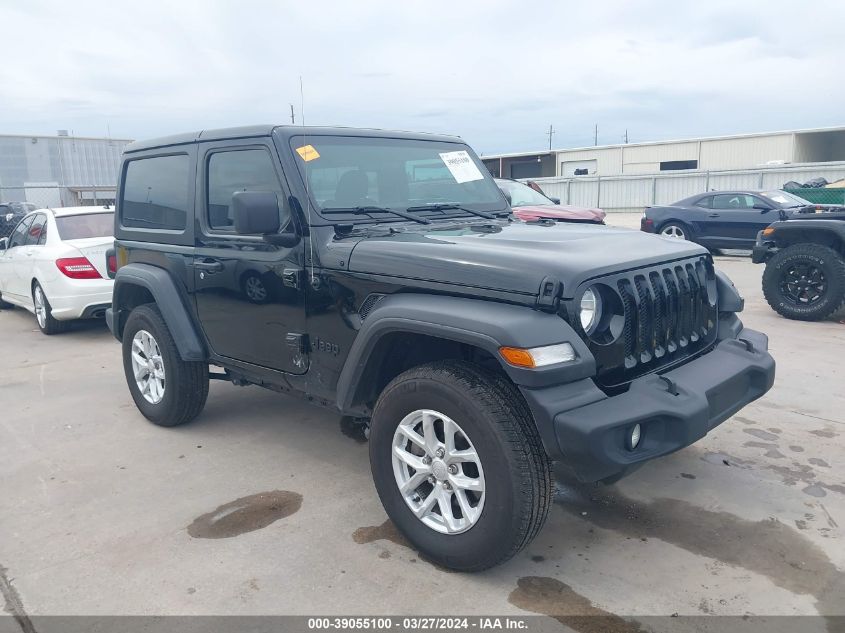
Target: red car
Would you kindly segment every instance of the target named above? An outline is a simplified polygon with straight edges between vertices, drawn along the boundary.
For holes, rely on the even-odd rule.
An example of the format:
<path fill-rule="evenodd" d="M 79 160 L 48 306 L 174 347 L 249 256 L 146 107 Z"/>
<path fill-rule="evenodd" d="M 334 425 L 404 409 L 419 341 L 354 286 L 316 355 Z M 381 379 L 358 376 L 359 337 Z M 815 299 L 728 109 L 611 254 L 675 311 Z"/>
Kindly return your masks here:
<path fill-rule="evenodd" d="M 525 221 L 532 221 L 544 219 L 566 222 L 573 222 L 603 224 L 606 214 L 603 210 L 596 208 L 589 208 L 566 205 L 561 205 L 559 199 L 548 198 L 535 182 L 530 186 L 515 180 L 498 178 L 494 180 L 507 199 L 516 217 Z"/>

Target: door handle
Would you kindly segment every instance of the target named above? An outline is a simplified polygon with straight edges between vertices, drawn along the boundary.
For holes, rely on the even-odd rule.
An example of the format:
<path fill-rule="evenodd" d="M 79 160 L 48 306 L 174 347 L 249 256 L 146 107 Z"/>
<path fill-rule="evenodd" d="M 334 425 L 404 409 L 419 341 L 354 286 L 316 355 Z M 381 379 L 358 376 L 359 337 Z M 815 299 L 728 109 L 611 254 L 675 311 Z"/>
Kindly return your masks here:
<path fill-rule="evenodd" d="M 217 260 L 204 260 L 200 261 L 196 261 L 194 264 L 195 268 L 212 273 L 218 272 L 222 271 L 224 267 L 223 263 Z"/>
<path fill-rule="evenodd" d="M 720 217 L 720 214 L 716 213 L 712 213 L 707 216 L 711 218 Z"/>

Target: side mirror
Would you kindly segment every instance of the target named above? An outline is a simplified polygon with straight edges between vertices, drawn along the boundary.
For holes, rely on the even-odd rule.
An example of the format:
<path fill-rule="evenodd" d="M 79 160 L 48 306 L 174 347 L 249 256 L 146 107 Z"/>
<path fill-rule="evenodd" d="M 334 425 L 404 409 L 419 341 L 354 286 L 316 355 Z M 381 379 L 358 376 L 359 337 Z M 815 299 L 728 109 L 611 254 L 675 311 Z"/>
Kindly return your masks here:
<path fill-rule="evenodd" d="M 769 206 L 762 204 L 756 204 L 752 206 L 754 207 L 752 208 L 757 209 L 764 213 L 769 211 L 772 210 Z"/>
<path fill-rule="evenodd" d="M 236 233 L 248 235 L 278 233 L 280 226 L 279 208 L 276 194 L 271 192 L 256 192 L 244 191 L 235 193 L 232 198 L 232 204 L 234 219 L 234 226 Z"/>
<path fill-rule="evenodd" d="M 5 251 L 8 247 L 8 238 L 4 237 L 0 239 L 0 251 Z"/>
<path fill-rule="evenodd" d="M 293 230 L 288 229 L 280 233 L 280 228 L 291 226 L 291 216 L 290 209 L 286 206 L 280 210 L 276 194 L 271 192 L 247 192 L 237 192 L 233 195 L 232 204 L 234 220 L 235 233 L 249 235 L 261 235 L 265 241 L 274 245 L 290 248 L 298 244 L 300 238 Z"/>
<path fill-rule="evenodd" d="M 556 205 L 560 205 L 560 198 L 558 197 L 553 197 L 549 196 L 549 199 Z"/>

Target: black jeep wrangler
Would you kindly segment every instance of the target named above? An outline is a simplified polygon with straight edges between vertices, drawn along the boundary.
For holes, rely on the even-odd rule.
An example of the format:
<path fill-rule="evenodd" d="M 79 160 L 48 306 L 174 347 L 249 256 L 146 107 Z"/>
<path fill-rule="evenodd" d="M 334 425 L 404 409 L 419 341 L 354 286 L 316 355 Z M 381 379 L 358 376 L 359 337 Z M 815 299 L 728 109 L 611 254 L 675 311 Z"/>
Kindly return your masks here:
<path fill-rule="evenodd" d="M 551 460 L 566 462 L 583 481 L 613 480 L 649 460 L 689 445 L 773 386 L 775 366 L 763 334 L 744 328 L 736 314 L 744 304 L 731 282 L 716 270 L 706 250 L 692 243 L 598 225 L 515 222 L 503 195 L 473 151 L 457 137 L 366 130 L 264 126 L 194 133 L 132 144 L 126 149 L 120 175 L 115 231 L 117 268 L 109 327 L 123 346 L 123 363 L 130 392 L 142 414 L 160 426 L 181 425 L 201 413 L 211 377 L 298 395 L 368 426 L 372 474 L 386 513 L 415 547 L 435 561 L 460 571 L 482 570 L 508 559 L 533 539 L 546 518 L 553 495 Z"/>
<path fill-rule="evenodd" d="M 837 210 L 803 214 L 792 219 L 782 218 L 759 233 L 752 254 L 752 262 L 766 264 L 762 280 L 762 288 L 767 301 L 774 310 L 786 318 L 809 321 L 823 320 L 836 313 L 845 304 L 845 210 Z"/>

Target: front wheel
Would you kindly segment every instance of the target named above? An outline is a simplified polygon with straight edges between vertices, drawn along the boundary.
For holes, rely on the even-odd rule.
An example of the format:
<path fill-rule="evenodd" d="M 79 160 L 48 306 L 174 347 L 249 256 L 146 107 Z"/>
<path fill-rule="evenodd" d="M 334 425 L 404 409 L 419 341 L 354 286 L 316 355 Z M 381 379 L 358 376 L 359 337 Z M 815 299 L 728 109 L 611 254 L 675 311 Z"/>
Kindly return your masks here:
<path fill-rule="evenodd" d="M 133 309 L 127 320 L 122 337 L 124 370 L 129 390 L 138 408 L 144 416 L 157 425 L 170 427 L 186 423 L 197 416 L 205 405 L 209 388 L 208 365 L 204 362 L 186 361 L 182 360 L 172 336 L 157 307 L 153 304 L 146 304 Z"/>
<path fill-rule="evenodd" d="M 513 557 L 535 537 L 547 517 L 552 497 L 551 468 L 530 413 L 519 392 L 505 378 L 474 365 L 455 361 L 433 362 L 404 372 L 387 386 L 378 399 L 370 426 L 370 461 L 376 488 L 387 513 L 396 526 L 423 555 L 440 565 L 460 571 L 481 571 Z"/>
<path fill-rule="evenodd" d="M 826 318 L 835 312 L 845 302 L 845 263 L 838 253 L 829 247 L 811 243 L 802 243 L 789 246 L 779 251 L 767 262 L 763 275 L 762 285 L 765 298 L 771 307 L 782 316 L 795 320 L 814 321 Z"/>

